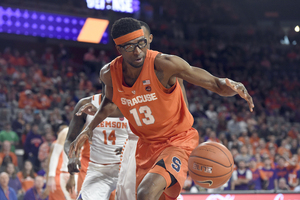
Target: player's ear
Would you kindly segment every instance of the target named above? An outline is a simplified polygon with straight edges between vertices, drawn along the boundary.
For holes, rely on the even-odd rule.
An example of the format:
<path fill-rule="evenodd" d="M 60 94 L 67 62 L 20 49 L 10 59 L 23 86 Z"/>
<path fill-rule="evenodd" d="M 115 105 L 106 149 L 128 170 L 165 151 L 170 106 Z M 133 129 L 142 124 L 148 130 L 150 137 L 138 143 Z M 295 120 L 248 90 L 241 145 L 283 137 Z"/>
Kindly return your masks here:
<path fill-rule="evenodd" d="M 121 47 L 117 45 L 116 44 L 116 48 L 119 54 L 121 54 Z"/>
<path fill-rule="evenodd" d="M 151 43 L 153 39 L 153 35 L 151 33 L 149 36 L 149 43 Z"/>

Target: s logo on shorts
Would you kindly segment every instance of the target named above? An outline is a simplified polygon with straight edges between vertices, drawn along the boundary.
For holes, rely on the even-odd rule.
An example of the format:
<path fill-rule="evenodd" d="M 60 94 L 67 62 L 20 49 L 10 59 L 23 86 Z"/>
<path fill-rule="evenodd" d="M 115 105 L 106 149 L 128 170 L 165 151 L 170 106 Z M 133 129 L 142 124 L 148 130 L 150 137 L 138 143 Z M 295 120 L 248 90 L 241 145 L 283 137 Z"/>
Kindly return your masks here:
<path fill-rule="evenodd" d="M 173 169 L 177 172 L 179 172 L 181 167 L 181 162 L 179 158 L 175 157 L 173 157 L 172 160 L 172 164 L 171 165 Z"/>

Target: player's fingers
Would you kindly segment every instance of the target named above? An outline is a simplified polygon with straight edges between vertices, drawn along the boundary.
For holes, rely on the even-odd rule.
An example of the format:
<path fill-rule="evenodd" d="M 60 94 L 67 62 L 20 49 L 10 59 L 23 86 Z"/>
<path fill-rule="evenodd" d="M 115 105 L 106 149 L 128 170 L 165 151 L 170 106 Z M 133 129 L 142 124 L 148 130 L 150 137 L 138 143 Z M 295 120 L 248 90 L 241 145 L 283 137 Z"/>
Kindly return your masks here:
<path fill-rule="evenodd" d="M 81 108 L 80 108 L 76 114 L 78 116 L 79 116 L 91 105 L 88 104 L 83 105 Z"/>
<path fill-rule="evenodd" d="M 81 169 L 81 163 L 78 159 L 77 163 L 77 167 L 79 167 L 76 169 Z"/>
<path fill-rule="evenodd" d="M 227 77 L 225 80 L 227 86 L 231 87 L 232 89 L 236 90 L 236 88 L 234 84 L 233 85 L 232 81 L 230 81 Z"/>

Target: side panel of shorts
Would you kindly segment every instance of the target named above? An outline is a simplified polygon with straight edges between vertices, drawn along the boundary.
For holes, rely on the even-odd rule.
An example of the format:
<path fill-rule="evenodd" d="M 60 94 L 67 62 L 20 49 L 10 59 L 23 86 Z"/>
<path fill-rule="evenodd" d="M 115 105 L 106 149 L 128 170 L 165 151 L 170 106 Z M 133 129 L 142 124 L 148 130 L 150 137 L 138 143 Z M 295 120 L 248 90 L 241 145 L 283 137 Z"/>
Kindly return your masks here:
<path fill-rule="evenodd" d="M 132 200 L 136 199 L 136 194 L 135 190 L 136 186 L 136 167 L 135 154 L 136 150 L 137 140 L 128 140 L 123 152 L 123 158 L 121 164 L 117 186 L 116 191 L 116 199 L 119 200 Z"/>
<path fill-rule="evenodd" d="M 137 182 L 136 189 L 140 183 L 143 179 L 146 174 L 154 167 L 156 163 L 162 159 L 164 160 L 165 167 L 167 171 L 173 175 L 176 179 L 182 188 L 184 182 L 187 175 L 188 164 L 188 160 L 189 156 L 193 149 L 197 146 L 199 142 L 199 138 L 197 130 L 191 128 L 190 130 L 181 133 L 171 138 L 164 143 L 155 144 L 138 142 L 137 147 L 136 157 L 137 167 Z"/>
<path fill-rule="evenodd" d="M 119 164 L 103 165 L 92 163 L 90 162 L 88 167 L 87 174 L 83 183 L 79 196 L 82 196 L 83 200 L 96 200 L 94 199 L 108 200 L 112 191 L 116 189 L 117 181 L 118 180 Z"/>

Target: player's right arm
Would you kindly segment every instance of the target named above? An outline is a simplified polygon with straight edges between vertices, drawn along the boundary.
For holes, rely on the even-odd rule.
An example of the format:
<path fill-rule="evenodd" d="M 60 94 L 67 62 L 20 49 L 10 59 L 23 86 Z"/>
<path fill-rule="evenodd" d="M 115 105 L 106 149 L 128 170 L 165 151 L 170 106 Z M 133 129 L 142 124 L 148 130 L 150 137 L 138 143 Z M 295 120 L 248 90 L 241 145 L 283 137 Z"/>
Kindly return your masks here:
<path fill-rule="evenodd" d="M 80 115 L 76 115 L 76 114 L 80 109 L 82 106 L 86 104 L 91 102 L 92 97 L 88 97 L 80 100 L 76 105 L 73 112 L 73 116 L 69 126 L 69 130 L 64 144 L 64 150 L 69 159 L 68 168 L 69 173 L 78 172 L 79 172 L 78 167 L 80 168 L 81 164 L 78 157 L 77 156 L 76 158 L 74 153 L 70 158 L 69 153 L 69 151 L 71 143 L 73 142 L 83 129 L 83 128 L 85 124 L 87 115 L 84 113 Z"/>
<path fill-rule="evenodd" d="M 108 64 L 101 69 L 100 74 L 100 79 L 104 82 L 105 86 L 105 95 L 98 110 L 95 115 L 93 119 L 85 128 L 76 138 L 71 144 L 70 146 L 69 155 L 70 157 L 75 151 L 75 154 L 76 158 L 79 153 L 80 148 L 84 143 L 87 138 L 91 142 L 92 137 L 93 135 L 93 131 L 97 126 L 99 124 L 107 117 L 117 109 L 117 106 L 112 102 L 113 92 L 112 81 L 110 71 L 110 65 Z"/>

